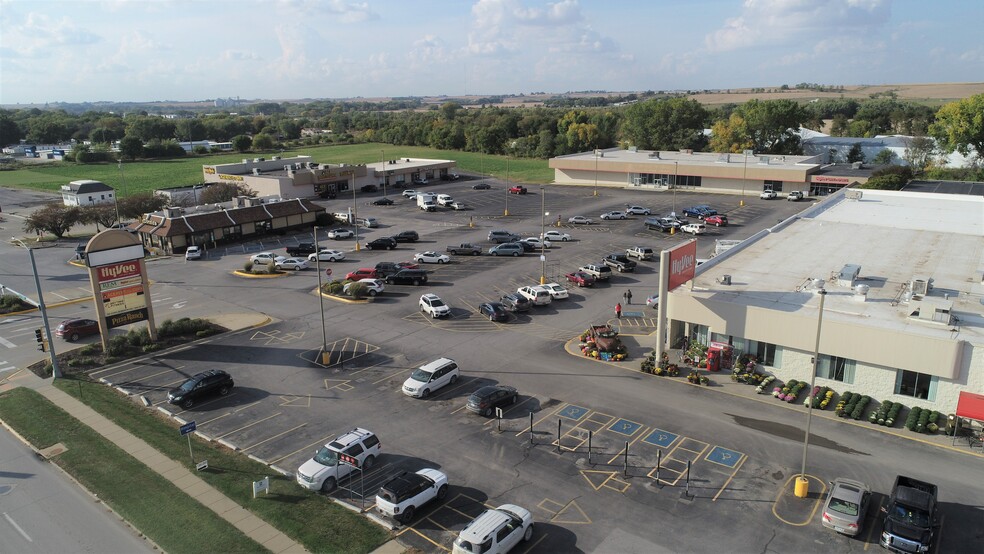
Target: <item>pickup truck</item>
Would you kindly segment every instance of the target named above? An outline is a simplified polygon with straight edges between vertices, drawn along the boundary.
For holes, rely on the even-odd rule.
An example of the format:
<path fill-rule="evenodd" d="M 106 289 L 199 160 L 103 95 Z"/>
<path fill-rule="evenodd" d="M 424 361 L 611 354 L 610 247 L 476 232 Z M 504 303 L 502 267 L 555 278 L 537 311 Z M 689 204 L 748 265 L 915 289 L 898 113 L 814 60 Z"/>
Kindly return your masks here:
<path fill-rule="evenodd" d="M 607 266 L 620 272 L 633 272 L 637 265 L 637 262 L 630 260 L 625 254 L 609 254 L 601 261 Z"/>
<path fill-rule="evenodd" d="M 787 196 L 787 201 L 798 201 L 804 199 L 804 195 L 802 191 L 791 191 Z"/>
<path fill-rule="evenodd" d="M 636 258 L 639 260 L 651 260 L 654 256 L 654 252 L 652 248 L 638 246 L 634 246 L 629 248 L 625 252 L 626 256 Z"/>
<path fill-rule="evenodd" d="M 518 185 L 509 188 L 508 191 L 509 194 L 513 194 L 524 195 L 528 192 L 526 187 Z"/>
<path fill-rule="evenodd" d="M 608 280 L 613 272 L 609 266 L 600 264 L 588 264 L 581 267 L 577 270 L 592 276 L 597 280 Z"/>
<path fill-rule="evenodd" d="M 658 217 L 649 217 L 644 220 L 644 224 L 647 229 L 651 230 L 655 230 L 662 231 L 666 232 L 673 228 L 673 225 L 669 223 Z"/>
<path fill-rule="evenodd" d="M 483 248 L 469 243 L 464 243 L 457 245 L 448 245 L 445 251 L 454 255 L 471 255 L 476 256 L 481 254 Z"/>
<path fill-rule="evenodd" d="M 887 505 L 881 511 L 886 514 L 880 539 L 880 545 L 894 552 L 915 553 L 927 552 L 932 549 L 939 518 L 937 502 L 937 485 L 898 474 Z"/>
<path fill-rule="evenodd" d="M 286 249 L 287 255 L 291 257 L 307 257 L 308 254 L 312 254 L 318 252 L 316 247 L 313 243 L 305 242 L 294 246 L 288 246 Z"/>

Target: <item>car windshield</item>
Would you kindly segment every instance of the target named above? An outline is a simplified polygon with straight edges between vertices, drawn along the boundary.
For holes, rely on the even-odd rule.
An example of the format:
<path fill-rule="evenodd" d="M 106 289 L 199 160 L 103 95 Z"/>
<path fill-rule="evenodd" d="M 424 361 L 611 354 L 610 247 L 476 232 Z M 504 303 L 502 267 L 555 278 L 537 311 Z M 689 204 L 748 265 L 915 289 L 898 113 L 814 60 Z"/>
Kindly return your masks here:
<path fill-rule="evenodd" d="M 927 513 L 923 511 L 910 508 L 902 505 L 896 505 L 894 509 L 894 518 L 906 524 L 924 528 L 929 527 L 930 523 L 929 518 Z"/>
<path fill-rule="evenodd" d="M 829 510 L 850 516 L 857 516 L 859 512 L 859 505 L 853 502 L 839 498 L 833 497 L 830 501 L 829 506 Z"/>
<path fill-rule="evenodd" d="M 313 460 L 322 465 L 329 466 L 335 466 L 338 462 L 337 453 L 333 450 L 324 446 L 319 449 Z"/>
<path fill-rule="evenodd" d="M 412 373 L 411 378 L 413 380 L 426 383 L 430 380 L 432 373 L 421 369 L 417 369 Z"/>
<path fill-rule="evenodd" d="M 189 391 L 193 389 L 197 385 L 198 381 L 196 380 L 187 380 L 179 386 L 179 389 L 183 391 Z"/>
<path fill-rule="evenodd" d="M 440 307 L 445 305 L 442 300 L 438 299 L 431 299 L 430 303 L 432 307 Z"/>

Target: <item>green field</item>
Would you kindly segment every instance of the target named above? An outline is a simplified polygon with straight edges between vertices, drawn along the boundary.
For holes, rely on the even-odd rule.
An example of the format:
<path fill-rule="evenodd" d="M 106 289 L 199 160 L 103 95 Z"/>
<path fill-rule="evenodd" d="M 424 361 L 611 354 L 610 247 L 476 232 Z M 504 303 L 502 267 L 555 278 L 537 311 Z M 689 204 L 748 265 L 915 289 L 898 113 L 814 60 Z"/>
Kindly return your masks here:
<path fill-rule="evenodd" d="M 11 171 L 0 172 L 0 186 L 23 188 L 57 193 L 61 186 L 73 180 L 88 179 L 100 181 L 120 191 L 123 195 L 197 184 L 203 181 L 202 165 L 237 162 L 244 158 L 280 156 L 280 151 L 262 153 L 235 153 L 200 156 L 194 155 L 184 159 L 160 161 L 143 161 L 124 163 L 122 172 L 116 163 L 81 165 L 70 162 L 54 162 Z M 373 143 L 367 144 L 307 147 L 283 152 L 283 156 L 309 155 L 317 163 L 370 163 L 405 157 L 455 160 L 462 171 L 484 174 L 504 179 L 508 171 L 509 180 L 528 184 L 547 183 L 553 181 L 553 171 L 548 168 L 547 161 L 487 155 L 472 152 L 446 151 L 423 147 L 405 147 Z"/>

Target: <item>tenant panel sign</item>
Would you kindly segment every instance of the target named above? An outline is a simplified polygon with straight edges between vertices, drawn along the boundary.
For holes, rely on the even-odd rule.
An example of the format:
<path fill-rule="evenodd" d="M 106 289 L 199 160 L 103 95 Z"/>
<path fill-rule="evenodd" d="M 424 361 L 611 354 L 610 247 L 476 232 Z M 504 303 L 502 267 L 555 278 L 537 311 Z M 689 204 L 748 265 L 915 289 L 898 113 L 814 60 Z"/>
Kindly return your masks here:
<path fill-rule="evenodd" d="M 114 328 L 148 319 L 147 303 L 139 260 L 133 260 L 103 266 L 96 268 L 100 298 L 103 303 L 106 324 L 108 328 Z"/>

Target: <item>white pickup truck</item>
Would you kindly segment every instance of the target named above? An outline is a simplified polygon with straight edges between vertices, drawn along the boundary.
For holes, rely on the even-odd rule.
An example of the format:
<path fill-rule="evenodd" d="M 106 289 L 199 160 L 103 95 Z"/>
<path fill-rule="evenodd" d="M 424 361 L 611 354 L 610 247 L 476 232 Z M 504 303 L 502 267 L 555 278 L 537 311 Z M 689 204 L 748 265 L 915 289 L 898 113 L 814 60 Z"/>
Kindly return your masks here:
<path fill-rule="evenodd" d="M 578 271 L 594 276 L 596 280 L 608 280 L 612 274 L 612 269 L 606 265 L 600 264 L 589 264 L 580 267 Z"/>

